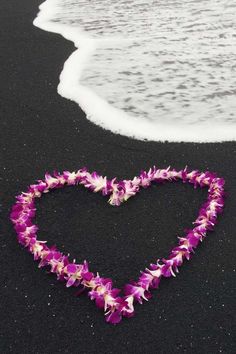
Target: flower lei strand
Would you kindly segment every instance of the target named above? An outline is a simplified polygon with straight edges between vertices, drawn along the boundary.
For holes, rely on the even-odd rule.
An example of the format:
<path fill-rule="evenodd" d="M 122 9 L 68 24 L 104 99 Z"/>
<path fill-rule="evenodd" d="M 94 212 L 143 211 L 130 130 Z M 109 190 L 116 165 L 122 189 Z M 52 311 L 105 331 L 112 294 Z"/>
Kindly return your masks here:
<path fill-rule="evenodd" d="M 188 173 L 187 168 L 182 170 L 160 169 L 153 167 L 148 172 L 142 171 L 140 175 L 130 180 L 117 181 L 116 178 L 109 180 L 95 172 L 90 173 L 84 168 L 72 173 L 67 171 L 60 174 L 55 172 L 52 176 L 47 173 L 44 180 L 39 180 L 37 184 L 30 185 L 26 193 L 22 193 L 16 197 L 17 201 L 13 207 L 10 217 L 16 231 L 19 243 L 26 247 L 33 255 L 35 260 L 40 260 L 39 267 L 50 266 L 51 272 L 57 274 L 57 279 L 66 281 L 66 287 L 74 286 L 89 290 L 88 295 L 91 300 L 95 300 L 97 306 L 104 309 L 106 321 L 115 324 L 119 322 L 124 317 L 132 317 L 134 313 L 134 301 L 142 304 L 143 300 L 147 300 L 151 297 L 150 289 L 158 288 L 161 278 L 174 276 L 185 259 L 189 260 L 191 254 L 197 246 L 205 237 L 207 231 L 212 230 L 216 222 L 217 214 L 222 212 L 224 204 L 224 179 L 218 177 L 210 172 L 200 172 L 196 170 Z M 196 187 L 208 187 L 208 198 L 201 208 L 198 216 L 194 223 L 195 227 L 187 231 L 184 237 L 179 237 L 178 246 L 173 248 L 168 258 L 159 260 L 142 271 L 138 281 L 124 285 L 124 296 L 119 296 L 120 290 L 112 287 L 112 279 L 104 278 L 89 271 L 88 263 L 77 264 L 74 259 L 71 263 L 68 257 L 54 247 L 48 247 L 46 241 L 37 240 L 37 234 L 38 228 L 32 221 L 35 215 L 35 198 L 40 198 L 42 194 L 56 188 L 61 188 L 67 185 L 82 185 L 94 192 L 100 192 L 105 196 L 110 195 L 109 204 L 118 206 L 138 192 L 141 187 L 146 188 L 153 182 L 158 183 L 179 180 L 192 184 Z"/>

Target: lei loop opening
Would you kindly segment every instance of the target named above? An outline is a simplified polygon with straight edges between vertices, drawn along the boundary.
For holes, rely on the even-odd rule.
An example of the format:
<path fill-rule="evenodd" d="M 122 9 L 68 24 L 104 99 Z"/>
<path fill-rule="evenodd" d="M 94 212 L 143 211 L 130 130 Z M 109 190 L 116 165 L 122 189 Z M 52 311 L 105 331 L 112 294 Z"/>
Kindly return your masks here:
<path fill-rule="evenodd" d="M 207 231 L 212 231 L 216 223 L 217 215 L 223 210 L 224 202 L 224 179 L 217 177 L 213 172 L 200 172 L 196 170 L 190 172 L 185 169 L 178 171 L 171 169 L 158 169 L 154 167 L 147 172 L 143 171 L 131 180 L 117 181 L 116 178 L 109 180 L 95 172 L 90 173 L 84 168 L 72 173 L 67 171 L 60 174 L 55 172 L 52 176 L 47 173 L 44 180 L 39 180 L 37 184 L 29 185 L 27 192 L 21 194 L 16 197 L 17 201 L 13 208 L 10 216 L 17 234 L 18 241 L 32 253 L 35 260 L 40 260 L 39 267 L 50 266 L 51 272 L 57 274 L 57 279 L 66 281 L 66 287 L 73 286 L 88 290 L 88 295 L 91 300 L 95 300 L 97 306 L 104 309 L 106 321 L 115 324 L 121 321 L 122 317 L 132 317 L 134 313 L 134 301 L 142 304 L 143 300 L 147 300 L 151 297 L 150 289 L 158 288 L 161 278 L 174 276 L 185 259 L 189 260 L 191 254 L 198 245 L 206 236 Z M 146 188 L 152 184 L 178 180 L 192 184 L 196 187 L 208 187 L 208 200 L 202 205 L 197 218 L 194 222 L 194 227 L 186 232 L 185 236 L 179 238 L 178 245 L 172 249 L 168 258 L 159 260 L 155 264 L 151 264 L 141 274 L 137 281 L 124 286 L 124 296 L 119 296 L 120 290 L 112 287 L 112 280 L 108 278 L 103 278 L 89 271 L 88 263 L 85 261 L 81 264 L 70 262 L 68 257 L 54 247 L 47 246 L 47 241 L 36 240 L 38 228 L 32 221 L 36 213 L 35 198 L 39 198 L 44 194 L 55 188 L 61 188 L 67 185 L 82 185 L 94 192 L 100 192 L 105 196 L 110 196 L 109 201 L 111 205 L 119 206 L 122 202 L 126 201 L 137 193 L 141 187 Z"/>

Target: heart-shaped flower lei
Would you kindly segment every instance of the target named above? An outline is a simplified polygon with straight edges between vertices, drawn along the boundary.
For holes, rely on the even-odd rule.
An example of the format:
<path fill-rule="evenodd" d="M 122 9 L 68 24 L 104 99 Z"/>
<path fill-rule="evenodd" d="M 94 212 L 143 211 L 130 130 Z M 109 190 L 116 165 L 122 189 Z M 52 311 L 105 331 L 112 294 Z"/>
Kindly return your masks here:
<path fill-rule="evenodd" d="M 222 211 L 224 203 L 224 179 L 218 177 L 211 172 L 187 171 L 187 168 L 179 171 L 172 169 L 158 169 L 154 167 L 147 172 L 142 171 L 139 176 L 129 180 L 119 181 L 115 178 L 110 180 L 97 174 L 96 172 L 90 173 L 84 168 L 74 172 L 53 173 L 53 177 L 46 173 L 44 181 L 39 180 L 37 184 L 30 185 L 26 193 L 23 193 L 16 197 L 17 201 L 13 208 L 10 216 L 17 234 L 18 241 L 28 249 L 34 256 L 34 260 L 40 260 L 39 267 L 50 266 L 51 272 L 56 273 L 58 280 L 65 280 L 67 287 L 74 286 L 89 290 L 88 294 L 91 299 L 95 301 L 97 306 L 104 309 L 107 322 L 118 323 L 122 317 L 131 317 L 134 313 L 134 301 L 141 302 L 150 298 L 150 289 L 158 287 L 162 277 L 170 277 L 175 275 L 185 258 L 189 259 L 191 254 L 197 246 L 204 238 L 208 230 L 212 230 L 216 222 L 217 214 Z M 149 187 L 152 182 L 159 183 L 167 181 L 174 181 L 179 179 L 195 186 L 208 187 L 208 198 L 201 208 L 198 216 L 194 223 L 194 228 L 187 231 L 184 237 L 179 237 L 178 247 L 173 248 L 168 258 L 152 264 L 142 272 L 137 282 L 124 285 L 124 296 L 119 296 L 120 289 L 112 288 L 112 280 L 100 276 L 89 271 L 88 262 L 79 264 L 74 261 L 70 262 L 68 257 L 54 247 L 48 247 L 45 241 L 39 241 L 36 234 L 39 228 L 32 221 L 35 215 L 35 199 L 55 188 L 61 188 L 67 185 L 83 185 L 94 192 L 101 192 L 104 196 L 110 195 L 109 204 L 118 206 L 138 192 L 141 187 Z"/>

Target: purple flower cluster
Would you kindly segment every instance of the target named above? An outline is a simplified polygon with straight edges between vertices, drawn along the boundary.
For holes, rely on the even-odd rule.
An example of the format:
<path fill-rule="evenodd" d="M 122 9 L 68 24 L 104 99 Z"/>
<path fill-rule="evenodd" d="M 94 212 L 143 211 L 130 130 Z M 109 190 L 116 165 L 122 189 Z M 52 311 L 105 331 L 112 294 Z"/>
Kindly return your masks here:
<path fill-rule="evenodd" d="M 211 172 L 187 171 L 187 167 L 179 172 L 173 169 L 158 169 L 154 167 L 147 172 L 143 171 L 131 180 L 116 181 L 116 177 L 110 181 L 94 172 L 90 174 L 85 168 L 73 173 L 66 171 L 61 174 L 56 172 L 52 175 L 46 173 L 44 181 L 39 180 L 37 184 L 29 186 L 27 192 L 16 196 L 17 202 L 13 207 L 10 217 L 16 231 L 19 243 L 28 249 L 33 255 L 35 260 L 40 260 L 39 267 L 49 266 L 52 273 L 56 274 L 58 279 L 66 281 L 66 287 L 72 286 L 79 287 L 80 292 L 87 288 L 89 297 L 94 300 L 97 306 L 104 309 L 107 322 L 115 324 L 121 321 L 122 317 L 132 317 L 134 313 L 134 302 L 141 303 L 151 297 L 150 289 L 158 288 L 161 278 L 175 276 L 185 259 L 189 260 L 191 254 L 201 241 L 205 238 L 207 231 L 212 230 L 216 224 L 217 216 L 223 210 L 224 202 L 224 180 Z M 101 277 L 97 274 L 90 272 L 87 262 L 80 264 L 73 262 L 55 247 L 48 247 L 46 241 L 37 240 L 37 234 L 38 228 L 32 221 L 35 215 L 35 199 L 55 188 L 61 188 L 66 185 L 82 185 L 94 192 L 100 192 L 104 195 L 110 195 L 109 204 L 118 206 L 138 192 L 141 187 L 146 188 L 152 184 L 178 180 L 192 184 L 196 187 L 208 187 L 208 199 L 201 208 L 198 216 L 194 223 L 194 228 L 187 231 L 184 237 L 180 237 L 178 245 L 171 252 L 168 258 L 159 260 L 154 264 L 152 264 L 142 272 L 138 280 L 124 286 L 124 296 L 119 295 L 121 290 L 114 288 L 111 279 Z"/>

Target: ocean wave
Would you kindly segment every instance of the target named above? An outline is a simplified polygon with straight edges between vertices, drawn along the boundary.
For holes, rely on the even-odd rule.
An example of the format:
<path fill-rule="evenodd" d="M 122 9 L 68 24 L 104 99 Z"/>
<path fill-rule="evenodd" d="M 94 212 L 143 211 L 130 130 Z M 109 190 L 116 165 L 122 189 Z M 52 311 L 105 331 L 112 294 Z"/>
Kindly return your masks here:
<path fill-rule="evenodd" d="M 90 120 L 108 130 L 138 139 L 165 141 L 213 142 L 235 140 L 236 138 L 235 55 L 236 44 L 234 15 L 235 9 L 227 5 L 227 1 L 214 0 L 197 2 L 189 1 L 145 1 L 136 0 L 112 2 L 105 0 L 92 1 L 72 0 L 48 0 L 40 6 L 40 12 L 34 21 L 34 25 L 47 31 L 58 33 L 75 44 L 77 48 L 65 62 L 58 87 L 59 94 L 78 103 Z"/>

